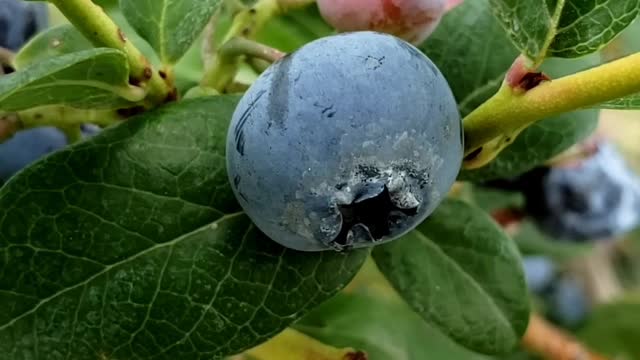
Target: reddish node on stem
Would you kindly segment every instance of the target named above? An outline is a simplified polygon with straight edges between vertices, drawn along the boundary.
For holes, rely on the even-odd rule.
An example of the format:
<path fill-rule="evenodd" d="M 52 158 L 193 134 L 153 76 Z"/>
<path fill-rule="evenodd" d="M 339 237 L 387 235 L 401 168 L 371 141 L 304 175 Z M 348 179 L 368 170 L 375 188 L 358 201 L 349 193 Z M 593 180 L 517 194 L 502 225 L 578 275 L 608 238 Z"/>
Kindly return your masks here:
<path fill-rule="evenodd" d="M 496 222 L 501 226 L 506 228 L 507 227 L 522 222 L 526 215 L 522 210 L 513 208 L 504 208 L 506 209 L 501 209 L 493 211 L 491 215 Z"/>
<path fill-rule="evenodd" d="M 536 87 L 542 82 L 551 80 L 547 75 L 541 72 L 536 72 L 534 68 L 530 68 L 527 64 L 527 59 L 521 54 L 514 62 L 508 72 L 505 79 L 506 83 L 514 90 L 528 91 Z"/>

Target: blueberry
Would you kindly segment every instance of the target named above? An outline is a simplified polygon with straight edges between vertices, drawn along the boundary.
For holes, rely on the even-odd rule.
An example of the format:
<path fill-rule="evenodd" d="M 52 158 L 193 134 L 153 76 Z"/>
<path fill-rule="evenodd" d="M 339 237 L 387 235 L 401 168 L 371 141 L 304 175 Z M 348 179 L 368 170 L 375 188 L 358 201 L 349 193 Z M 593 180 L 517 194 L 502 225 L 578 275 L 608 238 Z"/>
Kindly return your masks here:
<path fill-rule="evenodd" d="M 67 139 L 64 133 L 58 129 L 53 127 L 41 127 L 18 132 L 11 138 L 0 145 L 0 180 L 5 181 L 14 174 L 26 166 L 47 154 L 62 148 L 67 145 Z"/>
<path fill-rule="evenodd" d="M 591 305 L 585 288 L 578 282 L 572 278 L 566 275 L 557 279 L 548 291 L 545 297 L 547 301 L 549 317 L 556 322 L 569 327 L 577 327 L 584 321 L 590 311 Z"/>
<path fill-rule="evenodd" d="M 544 210 L 535 215 L 538 225 L 549 234 L 562 239 L 580 241 L 612 238 L 633 230 L 640 221 L 640 181 L 626 165 L 622 157 L 611 144 L 603 142 L 599 146 L 596 154 L 575 167 L 552 168 L 543 181 L 544 192 L 543 197 Z"/>
<path fill-rule="evenodd" d="M 233 191 L 243 208 L 259 229 L 284 246 L 303 251 L 338 250 L 363 247 L 392 240 L 408 232 L 432 213 L 447 193 L 459 172 L 463 151 L 461 119 L 452 93 L 445 79 L 433 63 L 413 46 L 393 36 L 370 32 L 355 32 L 323 38 L 310 43 L 274 64 L 262 74 L 246 93 L 235 110 L 227 141 L 227 168 Z"/>
<path fill-rule="evenodd" d="M 556 270 L 553 261 L 547 257 L 541 256 L 528 256 L 523 258 L 523 265 L 528 286 L 531 292 L 539 292 L 545 289 L 554 279 Z"/>
<path fill-rule="evenodd" d="M 48 6 L 44 3 L 29 3 L 19 0 L 0 0 L 0 46 L 15 51 L 17 50 L 34 35 L 46 27 L 48 22 Z"/>

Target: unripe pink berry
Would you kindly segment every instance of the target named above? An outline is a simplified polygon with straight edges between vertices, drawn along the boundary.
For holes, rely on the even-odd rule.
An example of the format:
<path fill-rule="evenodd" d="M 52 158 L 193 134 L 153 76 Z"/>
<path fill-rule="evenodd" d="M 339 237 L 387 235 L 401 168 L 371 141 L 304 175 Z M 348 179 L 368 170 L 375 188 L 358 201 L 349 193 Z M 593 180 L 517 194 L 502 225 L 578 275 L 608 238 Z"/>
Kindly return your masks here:
<path fill-rule="evenodd" d="M 323 18 L 331 25 L 339 31 L 360 31 L 369 30 L 388 33 L 404 39 L 415 44 L 421 43 L 432 33 L 439 22 L 446 8 L 447 0 L 317 0 L 318 5 Z"/>

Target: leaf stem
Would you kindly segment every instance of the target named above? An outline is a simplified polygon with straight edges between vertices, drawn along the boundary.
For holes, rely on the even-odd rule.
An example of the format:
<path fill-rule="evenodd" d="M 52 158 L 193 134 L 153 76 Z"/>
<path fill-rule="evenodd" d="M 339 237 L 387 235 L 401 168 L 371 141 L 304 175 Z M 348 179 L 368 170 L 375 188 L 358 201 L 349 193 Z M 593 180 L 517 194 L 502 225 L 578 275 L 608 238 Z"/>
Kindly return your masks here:
<path fill-rule="evenodd" d="M 153 104 L 158 104 L 166 102 L 171 97 L 172 89 L 153 68 L 149 61 L 143 55 L 104 11 L 101 7 L 95 4 L 90 0 L 48 0 L 56 6 L 75 27 L 89 40 L 97 47 L 108 47 L 123 51 L 127 56 L 130 68 L 130 84 L 145 88 L 148 100 Z"/>
<path fill-rule="evenodd" d="M 243 56 L 247 56 L 253 58 L 261 59 L 271 63 L 280 59 L 286 54 L 278 50 L 245 38 L 237 37 L 226 42 L 221 46 L 212 62 L 210 69 L 207 71 L 203 80 L 203 86 L 210 87 L 220 92 L 224 92 L 225 88 L 231 83 L 236 74 L 239 63 L 239 59 Z"/>
<path fill-rule="evenodd" d="M 244 55 L 265 60 L 272 62 L 285 55 L 276 50 L 255 42 L 250 42 L 271 18 L 289 10 L 311 4 L 315 0 L 258 0 L 256 4 L 237 13 L 228 31 L 222 41 L 222 45 L 206 70 L 201 83 L 202 87 L 210 87 L 223 93 L 225 87 L 232 81 L 237 72 L 240 57 Z"/>
<path fill-rule="evenodd" d="M 541 119 L 582 108 L 590 107 L 635 93 L 640 92 L 640 52 L 612 62 L 571 75 L 550 81 L 545 81 L 529 90 L 511 87 L 506 81 L 495 95 L 471 113 L 464 119 L 465 139 L 465 168 L 475 168 L 483 166 L 495 158 L 499 152 L 511 143 L 520 132 L 530 125 Z"/>
<path fill-rule="evenodd" d="M 115 110 L 79 109 L 56 105 L 44 106 L 18 112 L 16 114 L 23 128 L 28 128 L 42 126 L 54 126 L 64 128 L 89 123 L 101 126 L 108 126 L 120 122 L 124 118 Z"/>

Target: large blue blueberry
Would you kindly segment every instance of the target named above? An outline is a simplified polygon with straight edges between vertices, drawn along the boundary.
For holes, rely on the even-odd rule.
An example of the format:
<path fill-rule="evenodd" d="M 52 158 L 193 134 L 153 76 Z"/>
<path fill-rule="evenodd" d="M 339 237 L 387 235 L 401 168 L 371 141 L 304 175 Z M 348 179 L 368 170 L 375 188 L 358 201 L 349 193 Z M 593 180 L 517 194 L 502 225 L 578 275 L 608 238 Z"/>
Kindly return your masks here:
<path fill-rule="evenodd" d="M 34 161 L 49 153 L 62 148 L 67 145 L 67 139 L 64 133 L 56 128 L 52 127 L 42 127 L 20 131 L 11 138 L 3 143 L 0 143 L 0 181 L 6 181 L 14 174 Z"/>
<path fill-rule="evenodd" d="M 0 46 L 16 51 L 28 40 L 39 31 L 46 27 L 48 22 L 48 12 L 46 3 L 30 3 L 20 0 L 0 0 Z"/>
<path fill-rule="evenodd" d="M 259 229 L 284 246 L 305 251 L 356 248 L 393 240 L 409 231 L 431 214 L 447 193 L 459 172 L 463 151 L 461 121 L 454 97 L 445 79 L 433 63 L 413 46 L 395 37 L 372 32 L 355 32 L 323 38 L 310 43 L 274 64 L 257 79 L 241 100 L 234 114 L 227 141 L 227 168 L 234 192 L 243 208 Z"/>

